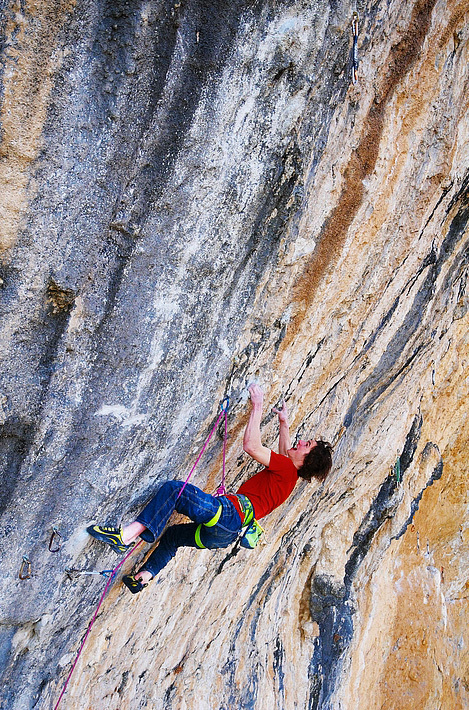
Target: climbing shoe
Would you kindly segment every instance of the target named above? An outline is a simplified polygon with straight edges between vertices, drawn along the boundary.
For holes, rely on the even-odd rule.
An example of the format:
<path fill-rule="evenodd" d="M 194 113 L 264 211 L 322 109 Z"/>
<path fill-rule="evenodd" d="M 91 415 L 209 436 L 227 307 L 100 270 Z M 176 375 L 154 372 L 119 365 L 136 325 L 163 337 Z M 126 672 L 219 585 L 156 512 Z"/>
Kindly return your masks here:
<path fill-rule="evenodd" d="M 248 549 L 254 549 L 257 545 L 260 538 L 264 531 L 257 521 L 258 520 L 254 520 L 247 528 L 245 532 L 242 536 L 240 542 L 241 546 Z"/>
<path fill-rule="evenodd" d="M 121 553 L 131 549 L 136 544 L 133 542 L 128 545 L 124 544 L 122 537 L 122 527 L 117 528 L 115 527 L 111 527 L 94 525 L 87 527 L 87 532 L 96 539 L 106 543 L 116 552 Z"/>
<path fill-rule="evenodd" d="M 132 594 L 136 594 L 140 592 L 149 585 L 147 583 L 143 583 L 140 579 L 136 579 L 133 575 L 127 575 L 122 578 L 122 580 L 125 586 L 129 589 Z"/>

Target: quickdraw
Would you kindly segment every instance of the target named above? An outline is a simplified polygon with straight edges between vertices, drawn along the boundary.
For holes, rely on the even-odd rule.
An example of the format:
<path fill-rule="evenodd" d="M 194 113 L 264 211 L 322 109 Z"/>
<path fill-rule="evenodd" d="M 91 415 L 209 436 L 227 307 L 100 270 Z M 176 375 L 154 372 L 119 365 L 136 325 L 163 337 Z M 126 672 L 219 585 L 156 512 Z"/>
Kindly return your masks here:
<path fill-rule="evenodd" d="M 51 536 L 49 541 L 49 545 L 48 547 L 49 551 L 54 553 L 60 551 L 62 541 L 62 537 L 60 533 L 56 527 L 53 527 Z"/>
<path fill-rule="evenodd" d="M 27 556 L 23 556 L 23 557 L 19 572 L 19 580 L 26 580 L 32 578 L 32 566 L 30 561 Z"/>
<path fill-rule="evenodd" d="M 68 568 L 64 570 L 70 579 L 74 575 L 78 576 L 83 575 L 100 575 L 106 578 L 111 578 L 116 575 L 112 569 L 99 571 L 86 570 L 82 570 L 73 568 Z"/>

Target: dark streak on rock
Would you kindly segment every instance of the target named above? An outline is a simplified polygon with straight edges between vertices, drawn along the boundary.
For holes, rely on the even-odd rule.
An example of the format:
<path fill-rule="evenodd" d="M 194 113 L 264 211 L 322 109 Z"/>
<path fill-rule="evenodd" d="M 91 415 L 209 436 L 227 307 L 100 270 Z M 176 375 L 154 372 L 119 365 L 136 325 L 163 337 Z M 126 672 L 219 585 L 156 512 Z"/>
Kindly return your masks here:
<path fill-rule="evenodd" d="M 0 426 L 0 467 L 3 472 L 2 485 L 0 489 L 0 514 L 5 511 L 16 489 L 20 482 L 20 474 L 22 463 L 30 448 L 34 437 L 35 429 L 32 424 L 20 421 L 14 418 L 8 419 L 4 424 Z"/>
<path fill-rule="evenodd" d="M 111 314 L 126 266 L 134 251 L 135 241 L 132 235 L 135 228 L 140 229 L 145 222 L 154 202 L 162 193 L 181 149 L 203 91 L 221 73 L 246 5 L 239 0 L 233 3 L 221 2 L 214 4 L 208 0 L 198 0 L 185 6 L 166 3 L 165 12 L 157 18 L 152 54 L 155 58 L 150 94 L 146 102 L 147 108 L 139 123 L 142 127 L 140 139 L 134 146 L 134 158 L 131 162 L 131 172 L 116 204 L 113 221 L 127 227 L 129 236 L 123 239 L 121 247 L 116 251 L 116 261 L 108 288 L 106 316 Z M 103 13 L 102 26 L 110 36 L 105 42 L 100 38 L 95 47 L 99 61 L 95 92 L 102 101 L 105 109 L 111 99 L 103 98 L 102 88 L 104 80 L 111 72 L 107 64 L 121 63 L 123 69 L 126 62 L 124 38 L 119 34 L 122 55 L 116 55 L 112 26 L 116 19 L 124 17 L 128 11 L 113 2 L 109 2 Z M 175 50 L 178 32 L 185 32 L 184 41 L 188 54 L 183 62 L 169 102 L 161 104 L 161 98 Z M 128 18 L 124 23 L 125 35 L 130 33 Z M 110 230 L 109 240 L 111 244 L 114 236 Z M 101 329 L 108 320 L 105 316 Z M 155 119 L 157 128 L 151 128 Z M 196 42 L 196 32 L 200 36 Z"/>
<path fill-rule="evenodd" d="M 275 646 L 273 653 L 273 667 L 277 684 L 277 690 L 279 697 L 276 705 L 280 707 L 285 707 L 285 683 L 284 685 L 285 674 L 283 666 L 285 659 L 285 650 L 280 638 L 276 637 Z"/>
<path fill-rule="evenodd" d="M 387 476 L 353 540 L 350 557 L 346 565 L 343 585 L 338 586 L 336 581 L 324 575 L 313 578 L 310 607 L 312 619 L 319 624 L 320 633 L 315 642 L 315 648 L 310 668 L 311 692 L 309 707 L 313 710 L 330 707 L 328 703 L 332 696 L 337 679 L 340 675 L 343 659 L 353 637 L 353 622 L 354 606 L 352 598 L 352 585 L 358 570 L 366 556 L 377 533 L 385 522 L 394 514 L 398 501 L 394 495 L 399 484 L 393 476 Z M 402 480 L 414 458 L 421 433 L 423 421 L 421 416 L 416 416 L 413 422 L 400 457 Z"/>
<path fill-rule="evenodd" d="M 363 417 L 377 400 L 408 367 L 412 362 L 430 343 L 429 337 L 417 346 L 414 345 L 424 314 L 434 299 L 436 283 L 444 264 L 454 253 L 458 244 L 464 238 L 469 217 L 468 176 L 452 201 L 447 211 L 457 209 L 438 254 L 433 249 L 423 260 L 419 269 L 395 300 L 388 312 L 381 321 L 377 329 L 363 346 L 363 353 L 367 352 L 373 345 L 382 329 L 389 323 L 402 297 L 427 269 L 427 273 L 401 326 L 396 332 L 372 373 L 363 383 L 352 401 L 344 419 L 345 426 L 349 428 L 359 409 Z M 448 292 L 453 281 L 460 276 L 461 270 L 469 261 L 469 253 L 467 249 L 450 269 L 441 288 L 442 292 Z M 398 362 L 406 351 L 410 350 L 403 363 Z"/>
<path fill-rule="evenodd" d="M 417 0 L 406 33 L 400 41 L 392 47 L 385 63 L 384 78 L 382 84 L 365 121 L 365 128 L 358 147 L 352 155 L 344 175 L 344 185 L 338 204 L 323 227 L 314 253 L 302 276 L 296 285 L 296 299 L 301 305 L 294 319 L 296 324 L 301 323 L 310 303 L 314 297 L 318 286 L 324 275 L 336 262 L 350 226 L 362 202 L 365 191 L 364 181 L 373 171 L 377 160 L 387 106 L 398 84 L 411 69 L 418 58 L 430 24 L 431 16 L 436 0 Z M 297 328 L 292 327 L 289 338 L 293 338 Z"/>
<path fill-rule="evenodd" d="M 116 691 L 120 696 L 124 691 L 127 684 L 130 673 L 131 672 L 127 670 L 122 673 L 122 675 L 121 682 L 119 686 Z"/>
<path fill-rule="evenodd" d="M 325 341 L 325 338 L 322 338 L 317 344 L 314 350 L 308 354 L 292 381 L 287 388 L 284 397 L 286 401 L 291 397 L 292 391 L 299 384 L 303 378 L 307 370 L 320 350 Z"/>
<path fill-rule="evenodd" d="M 28 420 L 22 419 L 14 415 L 8 416 L 4 424 L 0 426 L 0 465 L 5 473 L 5 477 L 0 499 L 0 513 L 4 510 L 16 489 L 22 465 L 29 453 L 34 440 L 35 434 L 48 393 L 51 378 L 55 370 L 55 361 L 62 337 L 68 325 L 70 315 L 74 305 L 76 294 L 73 290 L 60 285 L 51 277 L 44 287 L 41 311 L 38 317 L 39 326 L 36 333 L 28 336 L 32 346 L 39 353 L 35 369 L 34 378 L 37 384 L 38 394 L 37 398 L 29 403 Z M 16 288 L 15 271 L 11 271 L 13 277 L 12 288 Z"/>
<path fill-rule="evenodd" d="M 231 550 L 223 559 L 216 571 L 216 575 L 220 574 L 227 563 L 237 555 L 241 548 L 238 540 L 235 544 Z"/>
<path fill-rule="evenodd" d="M 402 537 L 411 523 L 415 514 L 419 507 L 420 502 L 425 491 L 428 487 L 432 485 L 435 481 L 440 479 L 443 473 L 443 461 L 440 457 L 439 463 L 435 466 L 429 479 L 424 487 L 416 498 L 411 502 L 411 512 L 398 534 L 393 537 L 392 540 L 396 540 Z M 422 453 L 422 459 L 432 448 L 439 449 L 436 445 L 431 442 L 428 442 L 425 447 Z"/>
<path fill-rule="evenodd" d="M 255 668 L 261 667 L 261 663 L 256 663 L 257 630 L 258 620 L 261 615 L 263 606 L 270 598 L 277 587 L 279 577 L 276 573 L 283 558 L 291 556 L 294 552 L 292 541 L 301 527 L 307 512 L 304 512 L 298 519 L 293 527 L 289 529 L 282 539 L 282 543 L 251 593 L 246 605 L 247 609 L 254 610 L 249 632 L 251 646 L 249 654 L 251 673 L 248 680 L 248 684 L 240 695 L 236 694 L 236 648 L 243 626 L 248 622 L 242 617 L 239 621 L 232 636 L 228 655 L 229 659 L 220 673 L 230 676 L 226 683 L 226 687 L 230 688 L 231 695 L 227 704 L 228 708 L 237 707 L 243 710 L 252 710 L 256 707 L 257 699 L 258 680 Z M 279 689 L 283 688 L 284 672 L 280 662 L 282 656 L 277 649 L 277 665 Z M 280 648 L 278 639 L 276 649 Z M 245 554 L 251 554 L 247 550 Z"/>

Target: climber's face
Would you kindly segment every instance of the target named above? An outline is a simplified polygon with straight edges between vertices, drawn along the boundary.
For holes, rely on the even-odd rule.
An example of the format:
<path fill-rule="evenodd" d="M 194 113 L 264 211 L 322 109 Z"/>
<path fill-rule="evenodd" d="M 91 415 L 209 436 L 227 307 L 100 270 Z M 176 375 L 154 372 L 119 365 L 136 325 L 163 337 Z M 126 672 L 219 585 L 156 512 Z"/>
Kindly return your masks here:
<path fill-rule="evenodd" d="M 306 456 L 317 444 L 316 440 L 311 440 L 305 441 L 300 439 L 295 446 L 288 450 L 287 454 L 294 464 L 297 469 L 301 468 L 302 465 Z"/>

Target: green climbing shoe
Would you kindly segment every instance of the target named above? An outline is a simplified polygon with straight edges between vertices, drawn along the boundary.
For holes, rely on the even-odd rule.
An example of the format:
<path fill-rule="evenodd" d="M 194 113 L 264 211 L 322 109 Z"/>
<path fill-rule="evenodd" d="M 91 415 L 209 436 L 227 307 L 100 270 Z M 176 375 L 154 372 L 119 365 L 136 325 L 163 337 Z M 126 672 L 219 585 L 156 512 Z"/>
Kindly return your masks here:
<path fill-rule="evenodd" d="M 257 521 L 258 520 L 254 520 L 247 528 L 244 534 L 242 535 L 240 543 L 242 547 L 249 549 L 254 549 L 257 545 L 260 538 L 264 531 Z"/>
<path fill-rule="evenodd" d="M 122 528 L 95 525 L 87 527 L 87 532 L 96 539 L 106 543 L 116 552 L 121 553 L 131 549 L 136 544 L 133 542 L 128 545 L 124 544 L 122 537 Z"/>
<path fill-rule="evenodd" d="M 129 589 L 132 594 L 136 594 L 140 592 L 149 585 L 147 583 L 143 583 L 140 579 L 136 579 L 133 575 L 127 575 L 122 578 L 122 580 L 125 586 Z"/>

